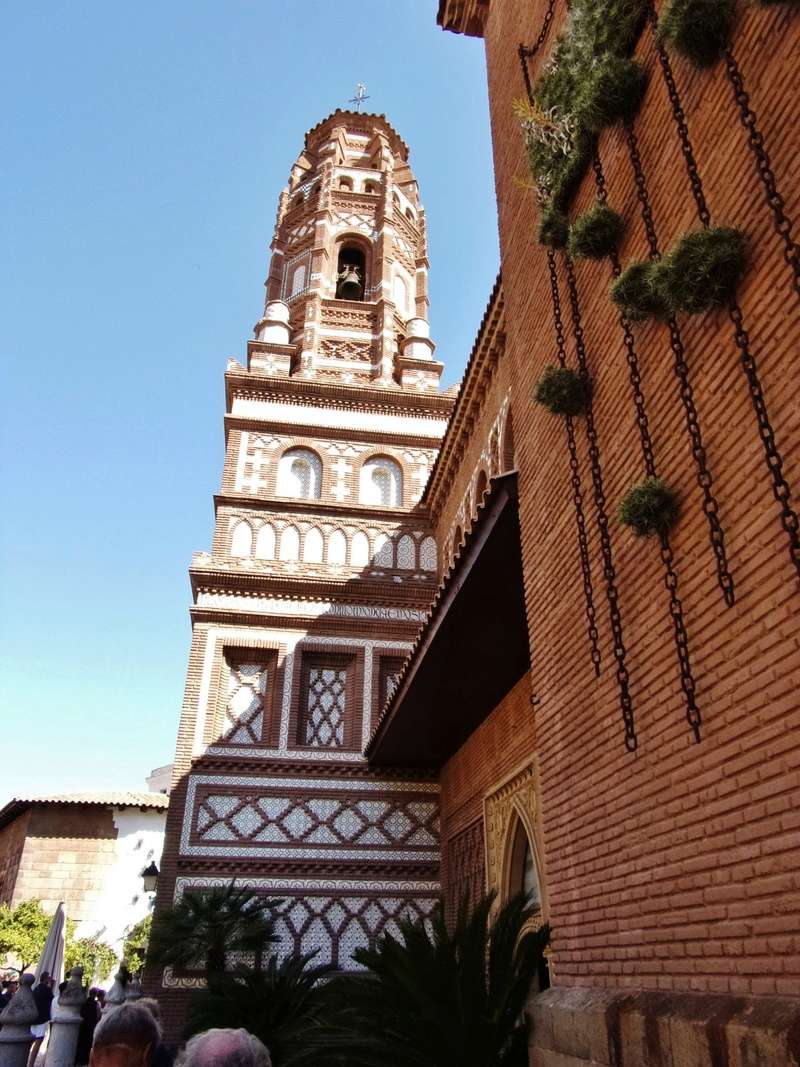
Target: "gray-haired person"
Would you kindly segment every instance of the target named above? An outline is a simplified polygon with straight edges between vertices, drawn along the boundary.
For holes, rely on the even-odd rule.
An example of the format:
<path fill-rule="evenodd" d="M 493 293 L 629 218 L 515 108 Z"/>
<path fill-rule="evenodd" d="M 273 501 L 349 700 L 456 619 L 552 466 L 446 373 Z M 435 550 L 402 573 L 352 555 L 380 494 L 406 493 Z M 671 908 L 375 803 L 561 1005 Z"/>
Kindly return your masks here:
<path fill-rule="evenodd" d="M 271 1059 L 268 1050 L 259 1039 L 244 1029 L 211 1029 L 191 1037 L 177 1059 L 176 1067 L 271 1067 Z"/>
<path fill-rule="evenodd" d="M 161 1040 L 161 1031 L 152 1014 L 147 1008 L 132 1002 L 125 1003 L 105 1014 L 96 1027 L 89 1060 L 90 1067 L 148 1067 L 151 1055 Z"/>

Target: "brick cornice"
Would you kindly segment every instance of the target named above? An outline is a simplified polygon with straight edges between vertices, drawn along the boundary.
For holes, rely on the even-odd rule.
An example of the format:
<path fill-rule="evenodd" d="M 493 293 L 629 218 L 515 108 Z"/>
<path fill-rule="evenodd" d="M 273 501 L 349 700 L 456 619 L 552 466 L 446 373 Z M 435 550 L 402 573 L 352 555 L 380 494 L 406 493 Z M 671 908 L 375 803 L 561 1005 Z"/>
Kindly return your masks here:
<path fill-rule="evenodd" d="M 396 607 L 413 607 L 427 610 L 434 591 L 435 579 L 420 589 L 421 584 L 408 581 L 397 583 L 390 578 L 382 580 L 352 576 L 346 579 L 330 579 L 303 574 L 291 575 L 220 570 L 193 565 L 189 570 L 194 597 L 199 592 L 217 592 L 276 597 L 294 601 L 324 602 L 335 600 L 349 603 Z"/>
<path fill-rule="evenodd" d="M 396 445 L 400 447 L 439 448 L 443 438 L 439 435 L 426 436 L 394 432 L 361 430 L 354 428 L 340 428 L 320 426 L 306 427 L 294 423 L 280 422 L 268 420 L 269 432 L 295 437 L 303 435 L 299 432 L 304 429 L 308 431 L 306 435 L 314 438 L 339 441 L 345 438 L 349 441 L 356 441 L 374 444 Z M 248 417 L 227 413 L 224 417 L 226 442 L 230 429 L 250 430 L 257 432 L 264 432 L 267 420 Z"/>
<path fill-rule="evenodd" d="M 301 516 L 306 516 L 310 519 L 331 519 L 346 518 L 351 525 L 360 522 L 394 522 L 403 527 L 420 526 L 425 534 L 432 532 L 430 515 L 427 508 L 420 507 L 416 510 L 385 508 L 354 503 L 327 502 L 317 498 L 306 500 L 276 497 L 267 499 L 242 492 L 233 491 L 214 495 L 215 510 L 224 506 L 240 508 L 244 505 L 250 510 Z"/>

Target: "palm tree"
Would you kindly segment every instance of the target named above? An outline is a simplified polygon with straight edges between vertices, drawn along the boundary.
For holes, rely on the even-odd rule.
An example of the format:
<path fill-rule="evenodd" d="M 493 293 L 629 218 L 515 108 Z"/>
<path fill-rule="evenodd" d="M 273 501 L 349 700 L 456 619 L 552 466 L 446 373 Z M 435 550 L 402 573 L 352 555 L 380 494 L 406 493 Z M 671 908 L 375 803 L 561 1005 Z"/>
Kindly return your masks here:
<path fill-rule="evenodd" d="M 497 1067 L 527 1067 L 527 1027 L 523 1011 L 549 939 L 549 928 L 530 929 L 530 921 L 538 912 L 521 893 L 508 901 L 491 917 L 495 894 L 488 894 L 470 914 L 463 903 L 452 930 L 447 930 L 441 905 L 427 923 L 405 919 L 399 923 L 400 940 L 385 935 L 373 949 L 358 949 L 353 957 L 367 972 L 340 976 L 329 983 L 326 1019 L 313 1035 L 319 1064 L 359 1067 Z"/>
<path fill-rule="evenodd" d="M 226 954 L 230 952 L 254 953 L 256 969 L 260 966 L 261 954 L 266 946 L 280 940 L 274 929 L 274 912 L 284 901 L 271 898 L 265 898 L 246 888 L 237 888 L 233 879 L 227 886 L 189 892 L 167 911 L 157 916 L 153 924 L 148 951 L 148 961 L 161 966 L 168 965 L 193 968 L 202 967 L 209 975 L 224 973 Z"/>
<path fill-rule="evenodd" d="M 280 960 L 272 954 L 261 973 L 242 975 L 229 974 L 213 976 L 207 989 L 193 993 L 189 1003 L 184 1036 L 188 1037 L 213 1027 L 244 1028 L 261 1039 L 270 1051 L 273 1067 L 299 1067 L 304 1064 L 313 1065 L 316 1061 L 315 1051 L 308 1046 L 307 1038 L 310 1029 L 322 1022 L 327 1001 L 323 981 L 338 969 L 330 964 L 312 965 L 314 953 L 287 957 Z"/>

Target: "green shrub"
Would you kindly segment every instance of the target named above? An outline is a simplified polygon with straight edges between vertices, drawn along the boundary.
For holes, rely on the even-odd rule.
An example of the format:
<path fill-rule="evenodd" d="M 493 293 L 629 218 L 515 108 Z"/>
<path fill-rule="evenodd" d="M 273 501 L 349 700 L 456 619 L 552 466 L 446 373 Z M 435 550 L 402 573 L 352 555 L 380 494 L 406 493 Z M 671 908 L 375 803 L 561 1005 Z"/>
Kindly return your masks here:
<path fill-rule="evenodd" d="M 599 133 L 602 129 L 619 121 L 631 121 L 638 111 L 647 85 L 647 75 L 645 70 L 633 60 L 609 55 L 595 67 L 587 78 L 580 95 L 578 104 L 581 120 L 592 133 Z"/>
<path fill-rule="evenodd" d="M 571 368 L 550 366 L 546 367 L 534 390 L 533 396 L 535 401 L 541 404 L 553 414 L 568 416 L 575 416 L 583 413 L 589 404 L 591 393 L 591 381 Z"/>
<path fill-rule="evenodd" d="M 735 0 L 672 0 L 659 21 L 659 31 L 677 52 L 698 68 L 711 67 L 720 57 L 730 42 L 735 16 Z"/>
<path fill-rule="evenodd" d="M 666 534 L 676 522 L 680 514 L 679 494 L 660 479 L 650 477 L 630 488 L 621 501 L 618 511 L 618 521 L 631 528 L 636 535 L 642 537 Z"/>
<path fill-rule="evenodd" d="M 540 215 L 538 234 L 538 239 L 540 244 L 556 249 L 564 248 L 568 240 L 569 227 L 568 220 L 564 214 L 551 207 L 544 207 Z"/>
<path fill-rule="evenodd" d="M 746 266 L 747 252 L 747 239 L 741 231 L 728 227 L 713 227 L 684 235 L 665 258 L 658 273 L 657 284 L 666 303 L 672 312 L 699 313 L 724 304 L 733 296 Z"/>
<path fill-rule="evenodd" d="M 602 202 L 598 202 L 594 207 L 577 218 L 570 228 L 568 243 L 568 250 L 574 258 L 586 257 L 594 259 L 600 259 L 610 254 L 617 246 L 624 232 L 625 224 L 621 216 Z"/>
<path fill-rule="evenodd" d="M 630 265 L 611 286 L 611 299 L 630 322 L 638 322 L 655 317 L 668 317 L 669 307 L 665 300 L 659 281 L 662 264 L 650 262 L 638 262 Z"/>
<path fill-rule="evenodd" d="M 542 202 L 563 211 L 567 208 L 591 158 L 596 141 L 596 132 L 604 123 L 634 113 L 641 98 L 641 71 L 628 67 L 622 68 L 608 61 L 630 57 L 643 26 L 646 12 L 646 0 L 572 0 L 566 29 L 560 34 L 533 90 L 535 105 L 519 100 L 515 108 L 521 124 L 531 171 Z M 608 105 L 603 101 L 603 92 L 611 93 L 612 100 Z"/>

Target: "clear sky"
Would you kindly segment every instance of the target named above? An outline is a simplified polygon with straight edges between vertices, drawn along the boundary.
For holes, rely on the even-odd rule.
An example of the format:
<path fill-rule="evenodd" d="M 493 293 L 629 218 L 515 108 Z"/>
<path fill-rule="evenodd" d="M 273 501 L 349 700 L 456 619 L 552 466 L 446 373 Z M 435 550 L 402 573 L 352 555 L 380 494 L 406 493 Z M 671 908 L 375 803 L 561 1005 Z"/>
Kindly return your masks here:
<path fill-rule="evenodd" d="M 409 145 L 430 229 L 432 335 L 446 364 L 445 387 L 459 379 L 498 268 L 495 205 L 482 42 L 441 32 L 435 25 L 436 0 L 303 0 L 143 0 L 138 4 L 17 0 L 4 7 L 0 78 L 4 110 L 0 175 L 0 351 L 3 365 L 0 674 L 0 805 L 14 795 L 106 788 L 142 788 L 146 773 L 172 759 L 190 640 L 188 566 L 192 551 L 209 549 L 223 454 L 224 370 L 228 356 L 244 360 L 246 342 L 259 315 L 276 203 L 307 129 L 349 100 L 359 79 L 369 87 L 368 110 L 384 113 Z"/>

